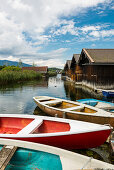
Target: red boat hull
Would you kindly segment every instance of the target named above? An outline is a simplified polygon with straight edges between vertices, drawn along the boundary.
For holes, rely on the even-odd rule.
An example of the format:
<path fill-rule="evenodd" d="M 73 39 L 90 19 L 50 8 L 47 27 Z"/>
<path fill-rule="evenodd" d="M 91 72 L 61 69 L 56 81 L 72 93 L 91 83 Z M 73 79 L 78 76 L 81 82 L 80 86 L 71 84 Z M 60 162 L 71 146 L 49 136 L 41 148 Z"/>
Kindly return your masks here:
<path fill-rule="evenodd" d="M 85 133 L 75 134 L 59 136 L 54 136 L 38 137 L 22 138 L 9 138 L 12 139 L 21 140 L 33 142 L 38 143 L 54 146 L 61 148 L 68 149 L 84 149 L 97 147 L 103 144 L 107 139 L 110 134 L 111 131 L 109 130 L 104 130 L 102 131 L 91 132 Z"/>

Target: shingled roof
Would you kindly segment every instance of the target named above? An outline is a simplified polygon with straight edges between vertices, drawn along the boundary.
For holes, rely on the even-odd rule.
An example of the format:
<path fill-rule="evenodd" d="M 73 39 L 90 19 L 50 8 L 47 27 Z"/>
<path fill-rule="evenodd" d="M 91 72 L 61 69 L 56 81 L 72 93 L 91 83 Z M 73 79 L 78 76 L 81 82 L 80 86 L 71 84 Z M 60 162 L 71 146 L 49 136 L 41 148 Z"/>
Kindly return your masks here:
<path fill-rule="evenodd" d="M 80 56 L 80 54 L 73 54 L 72 60 L 74 58 L 76 63 L 78 63 Z"/>
<path fill-rule="evenodd" d="M 42 73 L 47 73 L 48 69 L 48 67 L 47 66 L 44 66 L 40 67 L 22 67 L 22 70 L 31 70 L 36 71 Z"/>
<path fill-rule="evenodd" d="M 114 49 L 82 49 L 82 50 L 86 55 L 92 63 L 114 63 Z"/>
<path fill-rule="evenodd" d="M 71 60 L 67 60 L 65 66 L 64 65 L 64 70 L 69 69 L 70 69 L 71 64 Z"/>

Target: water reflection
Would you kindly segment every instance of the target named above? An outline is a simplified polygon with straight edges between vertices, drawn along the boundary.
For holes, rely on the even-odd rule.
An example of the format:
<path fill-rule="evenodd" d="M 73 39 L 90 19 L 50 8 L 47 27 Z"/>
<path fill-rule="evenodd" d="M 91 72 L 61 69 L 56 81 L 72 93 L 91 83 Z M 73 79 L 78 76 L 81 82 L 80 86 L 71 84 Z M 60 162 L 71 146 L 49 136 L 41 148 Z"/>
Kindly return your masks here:
<path fill-rule="evenodd" d="M 35 107 L 35 103 L 33 102 L 32 97 L 38 94 L 38 91 L 46 91 L 48 88 L 48 82 L 47 80 L 44 80 L 40 81 L 35 81 L 26 83 L 22 83 L 14 84 L 2 87 L 0 87 L 0 113 L 5 114 L 5 113 L 16 114 L 21 114 L 25 113 L 29 114 L 33 114 L 33 111 Z"/>

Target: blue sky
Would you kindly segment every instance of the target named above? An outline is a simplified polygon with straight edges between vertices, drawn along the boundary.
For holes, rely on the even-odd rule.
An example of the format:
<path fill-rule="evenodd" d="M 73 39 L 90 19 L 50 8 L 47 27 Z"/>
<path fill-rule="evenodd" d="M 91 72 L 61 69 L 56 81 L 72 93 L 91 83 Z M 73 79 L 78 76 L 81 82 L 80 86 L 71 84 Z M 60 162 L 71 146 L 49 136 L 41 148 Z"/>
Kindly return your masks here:
<path fill-rule="evenodd" d="M 0 0 L 0 50 L 0 59 L 6 59 L 14 61 L 19 61 L 20 58 L 24 63 L 32 64 L 34 63 L 38 66 L 42 66 L 46 65 L 49 67 L 58 67 L 63 68 L 66 61 L 67 60 L 72 58 L 73 54 L 81 53 L 82 48 L 114 48 L 114 2 L 111 0 L 81 0 L 79 1 L 73 0 L 13 0 Z"/>

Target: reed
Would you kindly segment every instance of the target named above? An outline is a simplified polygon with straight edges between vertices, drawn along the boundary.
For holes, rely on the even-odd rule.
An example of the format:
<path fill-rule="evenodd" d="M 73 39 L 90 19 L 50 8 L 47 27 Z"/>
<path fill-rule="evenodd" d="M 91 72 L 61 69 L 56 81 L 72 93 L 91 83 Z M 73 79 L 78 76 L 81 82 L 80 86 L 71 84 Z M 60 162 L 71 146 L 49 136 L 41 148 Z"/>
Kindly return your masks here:
<path fill-rule="evenodd" d="M 6 84 L 12 82 L 10 83 L 21 81 L 31 80 L 36 79 L 38 80 L 42 78 L 42 77 L 41 73 L 37 73 L 39 72 L 24 70 L 26 71 L 8 71 L 4 70 L 2 71 L 1 69 L 0 74 L 0 84 Z"/>

